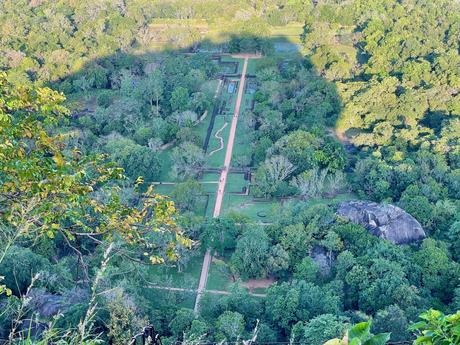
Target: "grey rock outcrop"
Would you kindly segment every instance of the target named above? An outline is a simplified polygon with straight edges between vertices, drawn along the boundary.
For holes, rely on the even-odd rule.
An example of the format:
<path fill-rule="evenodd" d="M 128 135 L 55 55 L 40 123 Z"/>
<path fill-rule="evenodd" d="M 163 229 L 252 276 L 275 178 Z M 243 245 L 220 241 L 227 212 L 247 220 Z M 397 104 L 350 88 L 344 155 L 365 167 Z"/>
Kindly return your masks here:
<path fill-rule="evenodd" d="M 43 317 L 50 317 L 59 313 L 63 309 L 64 305 L 63 301 L 63 297 L 59 295 L 50 294 L 43 289 L 32 289 L 28 296 L 30 299 L 30 304 L 34 311 Z"/>
<path fill-rule="evenodd" d="M 321 246 L 317 245 L 315 245 L 312 250 L 310 256 L 313 260 L 318 266 L 319 273 L 323 276 L 327 276 L 330 274 L 332 263 L 328 256 L 325 248 Z"/>
<path fill-rule="evenodd" d="M 427 236 L 422 227 L 416 219 L 402 209 L 393 205 L 387 204 L 379 204 L 375 202 L 367 201 L 348 201 L 340 204 L 336 214 L 343 217 L 354 223 L 362 225 L 371 233 L 376 236 L 390 241 L 396 244 L 406 244 L 421 240 Z"/>

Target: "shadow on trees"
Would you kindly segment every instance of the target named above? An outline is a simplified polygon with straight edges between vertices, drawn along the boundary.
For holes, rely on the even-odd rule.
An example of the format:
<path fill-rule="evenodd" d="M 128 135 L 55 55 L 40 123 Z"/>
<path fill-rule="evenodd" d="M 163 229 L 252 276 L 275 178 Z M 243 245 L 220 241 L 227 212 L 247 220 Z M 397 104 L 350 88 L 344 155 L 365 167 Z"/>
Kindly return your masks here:
<path fill-rule="evenodd" d="M 258 60 L 256 69 L 248 71 L 248 77 L 255 78 L 257 87 L 253 112 L 255 116 L 253 150 L 267 146 L 267 135 L 271 144 L 288 133 L 300 129 L 320 135 L 327 134 L 326 127 L 333 127 L 342 107 L 335 85 L 324 78 L 318 73 L 309 59 L 301 54 L 298 46 L 278 37 L 276 39 L 247 35 L 232 35 L 224 42 L 214 43 L 206 39 L 185 48 L 166 48 L 162 50 L 132 54 L 117 50 L 113 54 L 92 60 L 76 73 L 50 83 L 51 87 L 64 92 L 72 104 L 71 127 L 79 130 L 72 143 L 87 152 L 101 151 L 107 153 L 116 161 L 124 167 L 129 177 L 143 176 L 148 183 L 160 179 L 161 164 L 165 164 L 160 148 L 172 143 L 193 142 L 201 147 L 203 141 L 190 131 L 191 124 L 207 109 L 211 114 L 220 106 L 219 99 L 213 100 L 215 89 L 210 88 L 212 80 L 240 76 L 236 70 L 223 68 L 232 54 L 259 53 L 265 58 Z M 253 154 L 248 165 L 253 166 L 260 162 Z M 212 120 L 207 133 L 212 131 Z"/>

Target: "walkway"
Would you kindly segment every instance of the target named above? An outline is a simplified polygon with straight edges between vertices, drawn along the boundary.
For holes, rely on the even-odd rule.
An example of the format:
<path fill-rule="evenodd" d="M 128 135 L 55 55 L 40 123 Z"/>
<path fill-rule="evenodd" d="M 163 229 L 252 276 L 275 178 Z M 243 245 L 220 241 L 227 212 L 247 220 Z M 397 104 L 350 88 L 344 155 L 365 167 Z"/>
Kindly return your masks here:
<path fill-rule="evenodd" d="M 239 84 L 238 93 L 233 116 L 231 124 L 227 147 L 224 163 L 224 167 L 221 171 L 218 187 L 213 215 L 213 217 L 219 217 L 221 210 L 227 178 L 230 166 L 232 155 L 237 125 L 244 89 L 248 60 L 251 56 L 241 56 L 244 60 L 243 68 Z M 200 301 L 205 289 L 211 261 L 211 251 L 208 249 L 205 254 L 198 287 L 194 310 L 197 315 L 199 311 Z"/>

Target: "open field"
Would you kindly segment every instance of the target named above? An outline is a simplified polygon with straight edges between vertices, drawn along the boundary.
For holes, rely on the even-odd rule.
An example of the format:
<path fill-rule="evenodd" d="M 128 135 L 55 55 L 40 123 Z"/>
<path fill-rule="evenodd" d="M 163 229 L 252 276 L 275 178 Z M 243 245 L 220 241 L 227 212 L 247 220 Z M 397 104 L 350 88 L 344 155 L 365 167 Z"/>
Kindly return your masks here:
<path fill-rule="evenodd" d="M 227 214 L 235 212 L 246 216 L 258 223 L 270 223 L 274 221 L 271 217 L 274 209 L 279 207 L 280 205 L 279 201 L 275 200 L 271 201 L 254 201 L 251 195 L 246 196 L 244 195 L 235 195 L 227 193 L 224 198 L 224 210 L 223 214 Z"/>
<path fill-rule="evenodd" d="M 157 285 L 163 287 L 171 287 L 195 289 L 198 287 L 198 283 L 203 255 L 198 255 L 192 257 L 185 267 L 182 272 L 179 272 L 177 267 L 170 267 L 158 265 L 148 267 L 147 272 L 149 279 L 150 285 Z"/>
<path fill-rule="evenodd" d="M 227 182 L 226 192 L 229 193 L 243 193 L 243 190 L 246 186 L 246 189 L 249 188 L 249 181 L 245 179 L 245 174 L 243 173 L 239 173 L 233 172 L 228 175 Z"/>

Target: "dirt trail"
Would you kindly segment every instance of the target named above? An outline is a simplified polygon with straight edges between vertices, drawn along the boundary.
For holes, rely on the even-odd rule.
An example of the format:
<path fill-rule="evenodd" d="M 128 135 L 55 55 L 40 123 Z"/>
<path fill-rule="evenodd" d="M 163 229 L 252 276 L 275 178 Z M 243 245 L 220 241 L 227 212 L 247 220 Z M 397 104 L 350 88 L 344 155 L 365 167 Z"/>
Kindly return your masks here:
<path fill-rule="evenodd" d="M 213 215 L 213 217 L 217 217 L 220 215 L 226 183 L 231 161 L 237 125 L 244 89 L 248 60 L 251 56 L 241 56 L 244 60 L 242 72 L 239 84 L 238 94 L 235 106 L 234 113 L 231 124 L 223 169 L 221 171 L 218 187 Z M 205 255 L 201 272 L 194 310 L 196 314 L 198 314 L 200 301 L 202 295 L 205 289 L 211 261 L 211 253 L 208 248 Z"/>

